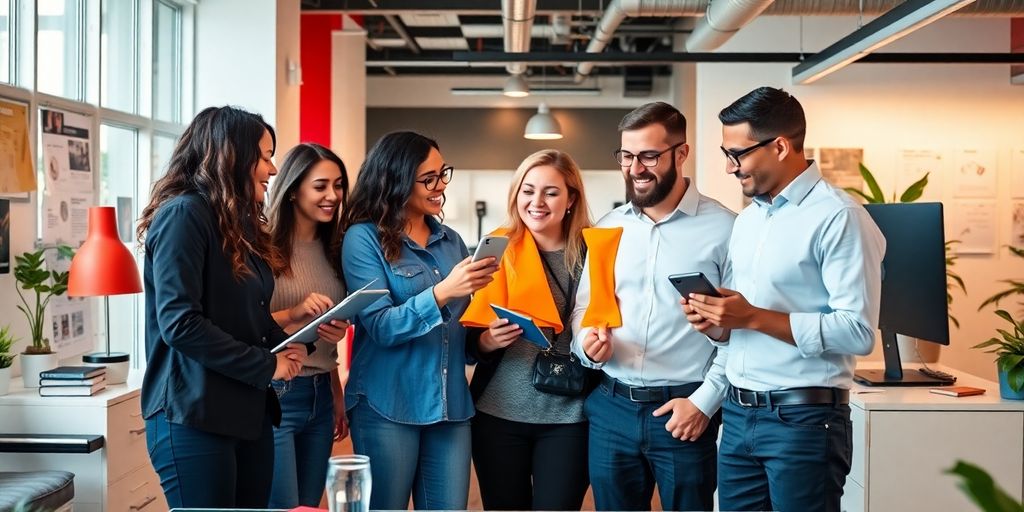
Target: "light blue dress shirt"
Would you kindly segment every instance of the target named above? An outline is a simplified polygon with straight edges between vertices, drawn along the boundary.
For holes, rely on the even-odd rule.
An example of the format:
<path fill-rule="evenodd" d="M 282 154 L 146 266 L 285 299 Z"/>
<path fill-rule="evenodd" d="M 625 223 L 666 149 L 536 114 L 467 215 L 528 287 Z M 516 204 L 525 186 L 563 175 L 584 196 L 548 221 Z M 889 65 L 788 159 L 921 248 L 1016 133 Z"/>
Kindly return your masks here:
<path fill-rule="evenodd" d="M 851 385 L 856 355 L 866 355 L 872 351 L 879 316 L 881 266 L 886 241 L 866 210 L 847 193 L 825 181 L 816 162 L 812 164 L 773 199 L 759 195 L 736 219 L 729 248 L 731 275 L 728 288 L 738 291 L 754 306 L 789 314 L 795 346 L 754 330 L 733 330 L 730 337 L 726 371 L 729 382 L 736 387 L 759 391 L 818 386 L 849 389 Z"/>
<path fill-rule="evenodd" d="M 728 389 L 721 355 L 716 357 L 716 348 L 687 321 L 679 303 L 680 295 L 668 279 L 668 275 L 701 271 L 716 285 L 722 283 L 726 273 L 727 247 L 735 213 L 699 192 L 693 182 L 688 179 L 688 187 L 676 210 L 656 223 L 629 203 L 608 213 L 597 223 L 597 227 L 623 227 L 615 264 L 615 292 L 624 325 L 611 330 L 613 357 L 604 364 L 593 364 L 582 350 L 582 341 L 590 329 L 581 329 L 582 318 L 590 301 L 589 260 L 601 256 L 589 252 L 578 290 L 576 307 L 573 313 L 574 334 L 573 350 L 586 365 L 601 369 L 609 376 L 632 386 L 667 386 L 693 382 L 705 382 L 689 397 L 693 404 L 708 416 L 716 413 Z"/>
<path fill-rule="evenodd" d="M 443 307 L 439 308 L 433 294 L 433 287 L 447 276 L 455 265 L 468 256 L 468 251 L 459 234 L 428 216 L 427 221 L 431 231 L 425 249 L 404 235 L 399 258 L 393 262 L 385 260 L 376 227 L 368 223 L 354 224 L 344 235 L 342 255 L 342 266 L 347 288 L 353 291 L 376 279 L 371 288 L 387 288 L 391 294 L 360 312 L 355 319 L 352 362 L 345 392 L 346 410 L 352 409 L 362 399 L 379 414 L 391 421 L 407 424 L 424 425 L 444 421 L 468 420 L 474 413 L 465 373 L 465 330 L 458 321 L 468 305 L 468 297 L 452 299 Z"/>

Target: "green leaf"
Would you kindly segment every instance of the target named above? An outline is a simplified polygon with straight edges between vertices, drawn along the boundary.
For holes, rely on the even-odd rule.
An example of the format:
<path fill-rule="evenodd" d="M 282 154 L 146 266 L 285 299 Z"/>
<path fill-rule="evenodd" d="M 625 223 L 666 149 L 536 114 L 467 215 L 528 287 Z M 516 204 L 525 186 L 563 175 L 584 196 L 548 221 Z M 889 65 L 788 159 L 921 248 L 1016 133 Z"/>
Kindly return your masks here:
<path fill-rule="evenodd" d="M 962 278 L 956 274 L 950 271 L 947 271 L 947 277 L 953 280 L 963 292 L 964 294 L 968 293 L 966 291 L 965 284 Z"/>
<path fill-rule="evenodd" d="M 1012 246 L 1006 246 L 1011 252 L 1014 255 L 1018 257 L 1024 258 L 1024 248 L 1019 248 Z"/>
<path fill-rule="evenodd" d="M 971 348 L 975 349 L 979 349 L 984 348 L 995 345 L 1000 345 L 1004 342 L 1002 342 L 996 338 L 991 338 L 988 340 L 973 346 Z"/>
<path fill-rule="evenodd" d="M 1007 380 L 1010 387 L 1014 392 L 1020 392 L 1024 387 L 1024 367 L 1018 366 L 1008 372 Z"/>
<path fill-rule="evenodd" d="M 1005 310 L 998 310 L 994 313 L 1001 318 L 1014 325 L 1016 325 L 1015 321 L 1009 313 Z"/>
<path fill-rule="evenodd" d="M 885 197 L 879 186 L 877 181 L 871 172 L 861 163 L 859 163 L 860 172 L 871 193 L 872 200 L 868 202 L 877 203 L 885 203 Z"/>
<path fill-rule="evenodd" d="M 876 201 L 871 197 L 865 194 L 865 193 L 858 189 L 848 187 L 843 190 L 849 193 L 856 196 L 860 196 L 865 202 L 870 203 L 875 203 Z"/>
<path fill-rule="evenodd" d="M 955 466 L 945 471 L 945 473 L 959 476 L 962 480 L 957 484 L 971 500 L 984 512 L 1019 512 L 1024 511 L 1024 507 L 997 485 L 991 476 L 981 468 L 972 464 L 958 460 Z"/>
<path fill-rule="evenodd" d="M 960 329 L 960 324 L 957 318 L 951 314 L 947 316 L 949 317 L 949 318 L 953 323 L 957 329 Z"/>
<path fill-rule="evenodd" d="M 911 185 L 904 191 L 900 198 L 900 202 L 908 203 L 909 202 L 913 202 L 920 198 L 923 194 L 923 192 L 928 183 L 928 177 L 930 173 L 926 173 L 922 178 Z"/>
<path fill-rule="evenodd" d="M 1002 371 L 1010 372 L 1014 368 L 1019 365 L 1024 358 L 1024 354 L 1017 354 L 1015 355 L 1007 355 L 1000 358 L 998 362 L 998 368 Z"/>

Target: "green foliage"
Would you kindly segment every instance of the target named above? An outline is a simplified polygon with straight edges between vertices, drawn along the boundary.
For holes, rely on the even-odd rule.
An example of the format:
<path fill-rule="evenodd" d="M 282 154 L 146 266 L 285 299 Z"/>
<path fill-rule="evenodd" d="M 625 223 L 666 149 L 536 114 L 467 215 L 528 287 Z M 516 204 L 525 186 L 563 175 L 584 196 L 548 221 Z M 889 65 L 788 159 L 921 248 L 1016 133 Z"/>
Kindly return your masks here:
<path fill-rule="evenodd" d="M 1024 504 L 1019 503 L 996 484 L 993 478 L 984 470 L 979 467 L 961 460 L 958 460 L 953 468 L 947 469 L 944 473 L 959 476 L 962 480 L 957 484 L 969 498 L 984 512 L 1024 512 Z"/>
<path fill-rule="evenodd" d="M 45 309 L 52 297 L 63 295 L 67 291 L 68 272 L 49 271 L 44 268 L 46 250 L 56 249 L 60 257 L 69 258 L 73 257 L 74 251 L 71 247 L 64 245 L 42 247 L 33 252 L 27 252 L 15 257 L 16 261 L 14 276 L 19 285 L 16 289 L 22 303 L 17 306 L 23 313 L 29 322 L 32 339 L 32 345 L 26 349 L 26 353 L 46 354 L 51 353 L 48 340 L 43 335 L 43 324 Z M 26 299 L 23 290 L 33 292 L 35 301 L 33 305 Z"/>
<path fill-rule="evenodd" d="M 1015 321 L 1010 314 L 1004 310 L 997 310 L 995 314 L 1009 323 L 1014 327 L 1012 333 L 1004 329 L 996 329 L 1000 336 L 991 338 L 972 347 L 977 349 L 990 348 L 986 353 L 993 353 L 997 355 L 996 362 L 999 370 L 1006 372 L 1008 383 L 1013 391 L 1018 392 L 1024 389 L 1024 322 Z"/>
<path fill-rule="evenodd" d="M 998 306 L 999 301 L 1010 296 L 1019 295 L 1024 295 L 1024 281 L 1012 279 L 1000 280 L 1010 286 L 1006 289 L 1001 291 L 986 299 L 978 308 L 979 311 L 990 304 Z M 1019 248 L 1011 246 L 1006 246 L 1014 256 L 1024 258 L 1024 248 Z"/>
<path fill-rule="evenodd" d="M 10 353 L 12 346 L 16 340 L 9 332 L 10 326 L 0 327 L 0 369 L 11 367 L 15 355 Z"/>

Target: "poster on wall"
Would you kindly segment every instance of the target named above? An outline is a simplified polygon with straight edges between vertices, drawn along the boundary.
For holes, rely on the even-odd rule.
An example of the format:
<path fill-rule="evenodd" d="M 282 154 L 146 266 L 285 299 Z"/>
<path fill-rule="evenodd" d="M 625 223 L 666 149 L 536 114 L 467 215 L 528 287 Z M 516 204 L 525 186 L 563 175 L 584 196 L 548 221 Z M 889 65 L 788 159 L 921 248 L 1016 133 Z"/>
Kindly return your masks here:
<path fill-rule="evenodd" d="M 962 149 L 956 153 L 953 172 L 954 179 L 953 184 L 955 197 L 969 197 L 994 198 L 996 194 L 997 180 L 996 154 L 994 150 L 988 149 Z"/>
<path fill-rule="evenodd" d="M 863 148 L 820 148 L 818 161 L 823 177 L 834 186 L 841 188 L 853 188 L 861 191 L 863 185 L 863 178 L 860 173 L 859 166 L 863 159 Z"/>
<path fill-rule="evenodd" d="M 1024 201 L 1015 201 L 1012 206 L 1012 215 L 1011 238 L 1008 244 L 1016 247 L 1020 247 L 1024 248 Z"/>
<path fill-rule="evenodd" d="M 954 244 L 954 250 L 959 254 L 991 254 L 995 252 L 996 240 L 996 202 L 992 200 L 958 200 L 953 202 L 951 214 L 944 216 L 948 222 L 946 240 L 959 240 L 960 244 Z"/>
<path fill-rule="evenodd" d="M 944 162 L 941 152 L 928 149 L 902 149 L 900 153 L 899 171 L 897 175 L 896 194 L 900 194 L 927 174 L 928 182 L 919 201 L 942 201 L 943 178 L 945 174 L 943 166 Z"/>
<path fill-rule="evenodd" d="M 10 255 L 10 250 L 11 246 L 10 239 L 10 226 L 11 222 L 10 213 L 10 204 L 8 199 L 0 199 L 0 274 L 5 274 L 10 273 L 11 260 Z"/>
<path fill-rule="evenodd" d="M 1012 178 L 1011 189 L 1011 197 L 1016 198 L 1024 198 L 1024 146 L 1013 149 L 1011 153 L 1011 174 Z"/>
<path fill-rule="evenodd" d="M 42 159 L 44 182 L 42 201 L 42 242 L 47 245 L 64 244 L 78 248 L 86 237 L 89 207 L 95 204 L 93 187 L 94 177 L 92 154 L 95 144 L 90 137 L 92 120 L 89 116 L 53 109 L 40 109 Z M 93 317 L 92 301 L 87 298 L 73 298 L 64 295 L 51 299 L 48 309 L 52 324 L 51 347 L 65 359 L 93 349 L 94 341 L 91 321 Z M 70 259 L 58 257 L 55 251 L 48 251 L 48 268 L 65 272 L 70 265 Z"/>
<path fill-rule="evenodd" d="M 29 133 L 28 105 L 0 98 L 0 195 L 23 198 L 28 199 L 28 193 L 37 189 L 35 169 L 33 163 Z"/>

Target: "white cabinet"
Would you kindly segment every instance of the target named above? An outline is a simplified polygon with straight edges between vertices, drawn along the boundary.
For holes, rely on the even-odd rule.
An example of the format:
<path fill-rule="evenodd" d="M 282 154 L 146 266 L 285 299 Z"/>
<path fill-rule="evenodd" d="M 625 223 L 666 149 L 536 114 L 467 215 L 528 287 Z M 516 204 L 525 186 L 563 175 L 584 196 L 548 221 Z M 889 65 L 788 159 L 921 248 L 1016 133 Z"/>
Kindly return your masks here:
<path fill-rule="evenodd" d="M 87 434 L 105 436 L 104 448 L 88 454 L 46 453 L 5 453 L 0 456 L 0 471 L 60 469 L 75 473 L 73 509 L 77 512 L 123 511 L 128 512 L 159 512 L 168 510 L 158 479 L 150 464 L 146 447 L 145 425 L 141 415 L 139 389 L 125 385 L 112 386 L 92 397 L 39 397 L 36 389 L 24 390 L 19 382 L 12 381 L 10 394 L 0 397 L 0 433 L 49 434 Z"/>
<path fill-rule="evenodd" d="M 849 512 L 907 510 L 976 510 L 957 485 L 958 478 L 943 473 L 959 459 L 983 467 L 1014 499 L 1021 500 L 1024 495 L 1024 401 L 1000 400 L 997 384 L 956 370 L 940 367 L 958 377 L 957 385 L 985 388 L 985 395 L 958 398 L 930 393 L 928 387 L 890 387 L 876 388 L 855 386 L 851 398 L 851 419 L 853 423 L 853 461 L 844 491 L 842 509 Z"/>

